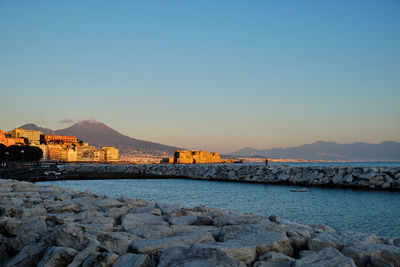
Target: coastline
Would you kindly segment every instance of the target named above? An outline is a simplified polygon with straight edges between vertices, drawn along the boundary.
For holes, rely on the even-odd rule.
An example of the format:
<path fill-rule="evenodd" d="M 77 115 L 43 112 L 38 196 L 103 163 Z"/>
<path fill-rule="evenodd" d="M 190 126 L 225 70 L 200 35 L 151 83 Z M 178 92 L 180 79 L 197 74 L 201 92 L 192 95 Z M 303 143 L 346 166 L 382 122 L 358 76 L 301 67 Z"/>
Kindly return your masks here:
<path fill-rule="evenodd" d="M 82 192 L 10 180 L 0 180 L 1 185 L 0 224 L 1 231 L 0 262 L 5 266 L 45 266 L 50 263 L 59 266 L 89 266 L 96 264 L 119 266 L 130 264 L 137 266 L 168 266 L 173 263 L 180 265 L 202 263 L 206 266 L 268 266 L 273 263 L 277 266 L 308 266 L 319 263 L 325 266 L 360 266 L 384 264 L 400 265 L 400 238 L 380 238 L 373 234 L 368 234 L 351 231 L 336 231 L 325 225 L 304 225 L 282 219 L 275 215 L 268 217 L 203 207 L 183 208 L 175 204 L 158 203 L 122 197 L 118 199 L 96 195 L 88 191 Z"/>

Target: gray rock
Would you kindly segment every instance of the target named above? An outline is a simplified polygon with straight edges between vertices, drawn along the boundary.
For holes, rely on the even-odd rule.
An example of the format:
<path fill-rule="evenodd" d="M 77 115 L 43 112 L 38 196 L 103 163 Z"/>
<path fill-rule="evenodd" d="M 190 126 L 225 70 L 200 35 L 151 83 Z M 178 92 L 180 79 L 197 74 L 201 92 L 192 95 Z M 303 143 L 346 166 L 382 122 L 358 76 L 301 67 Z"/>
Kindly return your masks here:
<path fill-rule="evenodd" d="M 124 229 L 128 231 L 137 227 L 137 226 L 144 225 L 168 225 L 168 224 L 164 219 L 163 217 L 147 213 L 137 213 L 133 214 L 128 214 L 124 215 L 121 219 L 121 224 L 124 228 Z"/>
<path fill-rule="evenodd" d="M 62 266 L 66 266 L 71 263 L 78 251 L 74 249 L 65 247 L 56 247 L 52 246 L 54 247 L 49 247 L 46 251 L 43 257 L 37 265 L 37 267 L 45 267 Z"/>
<path fill-rule="evenodd" d="M 310 225 L 311 229 L 312 227 L 313 229 L 316 233 L 325 232 L 335 232 L 335 231 L 332 227 L 322 224 L 314 224 Z"/>
<path fill-rule="evenodd" d="M 343 182 L 343 176 L 339 174 L 335 176 L 334 176 L 332 180 L 332 183 L 335 184 L 342 184 Z M 345 178 L 346 180 L 347 175 Z"/>
<path fill-rule="evenodd" d="M 85 219 L 80 221 L 80 223 L 85 225 L 89 225 L 90 228 L 95 229 L 99 231 L 109 232 L 113 230 L 113 227 L 115 222 L 114 218 L 110 217 L 98 216 L 90 216 L 92 217 L 85 218 Z"/>
<path fill-rule="evenodd" d="M 393 245 L 399 247 L 400 247 L 400 238 L 395 238 L 393 241 Z"/>
<path fill-rule="evenodd" d="M 281 224 L 284 228 L 289 238 L 291 246 L 295 249 L 298 250 L 306 248 L 309 240 L 314 233 L 314 229 L 309 226 L 290 221 L 284 219 Z"/>
<path fill-rule="evenodd" d="M 113 252 L 119 255 L 121 255 L 125 254 L 128 250 L 131 244 L 136 241 L 142 240 L 143 239 L 133 234 L 128 233 L 124 232 L 111 232 L 109 233 L 103 233 L 99 235 L 97 235 L 97 240 L 101 243 L 104 248 L 111 252 Z"/>
<path fill-rule="evenodd" d="M 77 204 L 73 203 L 63 203 L 66 201 L 56 201 L 58 202 L 46 205 L 46 208 L 49 213 L 57 213 L 68 212 L 72 212 L 78 209 L 79 207 Z"/>
<path fill-rule="evenodd" d="M 200 249 L 215 249 L 221 251 L 234 260 L 243 262 L 249 264 L 255 260 L 257 256 L 257 250 L 256 246 L 252 245 L 241 244 L 240 242 L 230 241 L 226 242 L 206 243 L 198 244 L 194 245 L 193 248 Z"/>
<path fill-rule="evenodd" d="M 242 235 L 235 239 L 232 239 L 225 242 L 209 243 L 198 245 L 196 247 L 208 248 L 212 248 L 219 249 L 223 251 L 230 257 L 237 261 L 241 261 L 248 264 L 254 261 L 256 257 L 270 251 L 273 251 L 285 254 L 292 254 L 293 251 L 289 243 L 289 240 L 284 233 L 270 231 L 261 233 L 253 234 Z"/>
<path fill-rule="evenodd" d="M 270 216 L 269 219 L 271 221 L 279 224 L 281 221 L 281 219 L 278 215 L 274 214 Z"/>
<path fill-rule="evenodd" d="M 376 243 L 381 241 L 377 235 L 373 234 L 366 234 L 353 231 L 342 231 L 338 232 L 323 232 L 319 234 L 314 238 L 310 239 L 308 243 L 308 248 L 311 250 L 320 250 L 327 247 L 333 247 L 339 250 L 346 246 L 351 246 L 359 243 L 366 244 Z"/>
<path fill-rule="evenodd" d="M 146 255 L 142 254 L 138 254 L 126 253 L 118 258 L 114 263 L 112 266 L 113 267 L 143 267 L 149 265 L 150 258 Z"/>
<path fill-rule="evenodd" d="M 83 250 L 78 253 L 74 258 L 72 262 L 67 266 L 70 267 L 78 267 L 92 254 L 96 252 L 104 252 L 106 251 L 101 245 L 98 241 L 93 241 Z"/>
<path fill-rule="evenodd" d="M 169 223 L 173 225 L 193 225 L 197 220 L 197 216 L 182 216 L 175 218 L 171 218 L 169 219 Z"/>
<path fill-rule="evenodd" d="M 47 247 L 47 245 L 43 243 L 36 243 L 38 244 L 33 244 L 25 247 L 15 256 L 5 263 L 4 264 L 5 267 L 16 267 L 35 266 L 39 262 L 43 255 Z"/>
<path fill-rule="evenodd" d="M 35 207 L 26 208 L 22 208 L 21 218 L 33 218 L 31 217 L 42 215 L 46 213 L 47 211 L 46 209 L 40 206 L 33 206 Z"/>
<path fill-rule="evenodd" d="M 257 218 L 253 216 L 247 215 L 231 214 L 227 214 L 229 215 L 224 215 L 215 217 L 213 220 L 213 224 L 216 226 L 234 225 L 243 224 L 250 224 L 259 222 L 260 219 Z"/>
<path fill-rule="evenodd" d="M 259 257 L 258 261 L 253 264 L 253 267 L 290 267 L 295 261 L 295 259 L 286 255 L 279 253 L 273 252 L 269 252 Z"/>
<path fill-rule="evenodd" d="M 213 221 L 211 217 L 209 216 L 197 216 L 197 218 L 195 222 L 192 224 L 197 225 L 213 225 Z"/>
<path fill-rule="evenodd" d="M 118 255 L 114 253 L 110 252 L 104 252 L 102 253 L 96 252 L 92 254 L 82 263 L 82 267 L 111 267 L 114 262 L 118 259 Z"/>
<path fill-rule="evenodd" d="M 191 232 L 181 233 L 178 235 L 165 238 L 148 240 L 138 241 L 133 243 L 132 246 L 133 251 L 141 254 L 148 253 L 158 250 L 161 250 L 177 246 L 191 246 L 196 243 L 207 242 L 213 242 L 215 241 L 211 233 L 204 231 L 195 231 Z"/>
<path fill-rule="evenodd" d="M 130 230 L 130 233 L 132 233 L 137 236 L 144 239 L 158 239 L 162 238 L 169 237 L 180 231 L 178 227 L 176 226 L 155 225 L 142 225 Z"/>
<path fill-rule="evenodd" d="M 69 247 L 73 248 L 77 250 L 81 250 L 85 248 L 91 241 L 96 238 L 89 235 L 87 235 L 84 227 L 76 223 L 68 223 L 61 225 L 57 226 L 55 230 L 47 237 L 48 242 L 56 246 L 63 247 Z"/>
<path fill-rule="evenodd" d="M 24 247 L 30 245 L 39 241 L 42 236 L 47 232 L 47 226 L 43 218 L 34 217 L 34 219 L 23 221 L 14 228 L 11 232 L 12 236 L 16 236 L 15 237 L 10 245 L 12 247 L 18 251 Z M 12 220 L 7 221 L 7 226 L 11 226 L 9 224 Z"/>
<path fill-rule="evenodd" d="M 334 267 L 338 266 L 345 267 L 356 267 L 353 260 L 350 258 L 346 257 L 337 250 L 331 247 L 327 247 L 317 252 L 305 253 L 307 254 L 295 262 L 293 266 L 300 267 L 298 266 L 307 267 Z"/>
<path fill-rule="evenodd" d="M 285 233 L 285 229 L 281 226 L 269 221 L 263 220 L 265 221 L 262 221 L 258 224 L 248 224 L 232 225 L 224 226 L 221 231 L 219 239 L 219 241 L 226 241 L 240 237 L 242 235 L 250 234 L 255 233 L 259 233 L 273 231 L 278 232 Z"/>
<path fill-rule="evenodd" d="M 153 205 L 144 206 L 140 206 L 132 209 L 128 212 L 131 213 L 152 213 L 150 214 L 161 216 L 162 214 L 161 210 L 159 208 L 155 208 L 155 207 L 154 203 Z"/>
<path fill-rule="evenodd" d="M 216 266 L 225 267 L 244 267 L 246 266 L 242 263 L 235 261 L 220 250 L 212 248 L 202 248 L 174 247 L 164 251 L 159 260 L 158 267 L 176 267 L 180 266 L 195 267 L 199 266 L 204 267 L 212 267 Z"/>
<path fill-rule="evenodd" d="M 345 247 L 342 251 L 344 255 L 352 258 L 358 266 L 366 266 L 370 261 L 371 257 L 379 257 L 383 259 L 387 262 L 395 266 L 400 266 L 400 248 L 398 247 L 380 243 L 373 244 L 360 244 L 353 246 L 349 247 Z"/>
<path fill-rule="evenodd" d="M 388 262 L 384 259 L 380 257 L 372 256 L 370 259 L 369 265 L 372 267 L 394 267 L 394 265 Z"/>
<path fill-rule="evenodd" d="M 178 204 L 160 203 L 156 203 L 156 208 L 159 208 L 162 212 L 162 214 L 167 215 L 168 215 L 178 210 L 179 209 L 179 205 Z"/>

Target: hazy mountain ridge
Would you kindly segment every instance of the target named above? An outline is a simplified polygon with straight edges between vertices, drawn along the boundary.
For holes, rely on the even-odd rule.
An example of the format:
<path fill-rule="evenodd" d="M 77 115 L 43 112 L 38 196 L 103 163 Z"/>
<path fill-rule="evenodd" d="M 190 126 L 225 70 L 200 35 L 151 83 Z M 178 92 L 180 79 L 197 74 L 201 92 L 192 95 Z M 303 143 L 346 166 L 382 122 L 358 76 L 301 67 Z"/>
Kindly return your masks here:
<path fill-rule="evenodd" d="M 360 142 L 349 144 L 339 144 L 334 142 L 318 141 L 311 144 L 307 144 L 295 147 L 284 148 L 266 149 L 265 150 L 248 147 L 232 153 L 229 155 L 244 156 L 258 156 L 276 158 L 288 158 L 312 160 L 332 160 L 355 161 L 381 161 L 400 160 L 400 143 L 388 141 L 385 141 L 378 144 L 372 144 Z"/>
<path fill-rule="evenodd" d="M 173 153 L 179 147 L 170 146 L 148 141 L 140 140 L 126 136 L 111 128 L 103 123 L 91 120 L 84 120 L 86 121 L 81 121 L 71 126 L 64 129 L 54 130 L 40 127 L 34 124 L 27 124 L 20 127 L 24 129 L 41 131 L 45 134 L 68 135 L 76 136 L 77 138 L 97 147 L 108 146 L 112 146 L 116 147 L 120 150 L 120 154 L 133 153 L 142 152 L 140 153 L 157 154 Z"/>

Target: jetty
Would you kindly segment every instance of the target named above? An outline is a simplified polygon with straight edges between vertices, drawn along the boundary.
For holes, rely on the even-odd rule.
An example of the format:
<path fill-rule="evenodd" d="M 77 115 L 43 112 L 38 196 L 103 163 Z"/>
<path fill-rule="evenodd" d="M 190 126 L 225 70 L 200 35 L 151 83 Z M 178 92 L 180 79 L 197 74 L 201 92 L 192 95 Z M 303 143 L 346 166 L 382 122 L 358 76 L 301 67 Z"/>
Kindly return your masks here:
<path fill-rule="evenodd" d="M 349 167 L 315 166 L 297 167 L 289 166 L 277 166 L 269 167 L 257 165 L 243 164 L 75 164 L 65 164 L 60 169 L 79 176 L 75 179 L 112 179 L 116 178 L 121 179 L 150 178 L 178 178 L 221 181 L 268 184 L 281 184 L 301 186 L 331 187 L 365 189 L 372 190 L 381 190 L 400 191 L 400 167 Z"/>

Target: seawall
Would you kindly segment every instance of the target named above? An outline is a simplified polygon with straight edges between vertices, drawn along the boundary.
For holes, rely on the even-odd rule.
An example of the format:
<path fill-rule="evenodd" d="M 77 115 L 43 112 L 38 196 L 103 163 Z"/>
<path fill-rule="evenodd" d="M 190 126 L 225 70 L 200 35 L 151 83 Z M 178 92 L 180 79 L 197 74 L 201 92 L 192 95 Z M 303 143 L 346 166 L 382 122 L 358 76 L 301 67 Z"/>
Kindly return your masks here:
<path fill-rule="evenodd" d="M 349 231 L 337 231 L 326 225 L 304 225 L 283 219 L 276 215 L 266 217 L 204 207 L 185 208 L 175 204 L 158 203 L 122 197 L 117 199 L 94 194 L 89 191 L 79 192 L 73 190 L 16 181 L 0 179 L 0 266 L 12 267 L 21 266 L 67 266 L 71 267 L 102 266 L 122 267 L 127 266 L 149 267 L 160 266 L 238 266 L 242 267 L 281 266 L 341 266 L 345 267 L 364 266 L 400 266 L 400 238 L 380 238 L 374 234 Z"/>
<path fill-rule="evenodd" d="M 69 172 L 81 174 L 81 178 L 93 178 L 97 175 L 102 178 L 111 177 L 150 178 L 179 178 L 200 179 L 222 181 L 230 181 L 254 183 L 279 184 L 285 184 L 311 186 L 345 187 L 367 189 L 400 191 L 400 167 L 329 167 L 325 166 L 321 167 L 307 167 L 277 166 L 269 167 L 253 165 L 237 164 L 117 164 L 113 165 L 107 164 L 81 164 L 77 165 L 66 165 L 61 168 Z"/>

